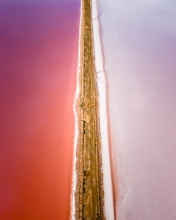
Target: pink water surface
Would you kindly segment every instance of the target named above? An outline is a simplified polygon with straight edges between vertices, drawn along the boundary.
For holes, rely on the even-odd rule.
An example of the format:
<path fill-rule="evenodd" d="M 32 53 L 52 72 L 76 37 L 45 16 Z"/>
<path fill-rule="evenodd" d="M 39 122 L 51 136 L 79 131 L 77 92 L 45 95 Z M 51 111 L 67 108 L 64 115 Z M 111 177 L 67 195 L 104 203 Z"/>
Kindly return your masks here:
<path fill-rule="evenodd" d="M 108 103 L 111 138 L 113 177 L 115 188 L 115 206 L 117 220 L 176 220 L 176 1 L 172 0 L 106 0 L 99 0 L 99 15 L 102 45 L 104 56 L 104 67 L 106 74 L 108 85 Z"/>
<path fill-rule="evenodd" d="M 73 147 L 74 125 L 73 102 L 74 96 L 77 64 L 79 19 L 79 0 L 68 0 L 22 1 L 19 0 L 15 1 L 1 1 L 0 4 L 0 220 L 52 220 L 57 219 L 61 220 L 69 219 L 70 213 L 70 205 Z"/>

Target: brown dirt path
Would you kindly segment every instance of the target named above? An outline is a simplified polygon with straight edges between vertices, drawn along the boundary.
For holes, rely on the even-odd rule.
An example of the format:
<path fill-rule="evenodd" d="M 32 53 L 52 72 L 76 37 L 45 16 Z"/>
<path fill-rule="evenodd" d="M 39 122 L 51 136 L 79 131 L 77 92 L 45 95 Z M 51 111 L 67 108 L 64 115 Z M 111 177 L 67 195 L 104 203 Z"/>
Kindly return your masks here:
<path fill-rule="evenodd" d="M 96 80 L 96 74 L 94 60 L 94 54 L 92 34 L 92 17 L 91 0 L 82 0 L 82 13 L 81 36 L 81 44 L 80 49 L 81 59 L 80 76 L 79 74 L 80 92 L 79 97 L 77 101 L 77 109 L 79 128 L 78 143 L 76 157 L 77 155 L 76 172 L 77 178 L 75 198 L 75 202 L 76 210 L 75 215 L 76 219 L 84 219 L 88 220 L 99 219 L 104 219 L 103 198 L 103 185 L 101 163 L 101 150 L 100 135 L 99 126 L 98 103 L 98 94 Z"/>

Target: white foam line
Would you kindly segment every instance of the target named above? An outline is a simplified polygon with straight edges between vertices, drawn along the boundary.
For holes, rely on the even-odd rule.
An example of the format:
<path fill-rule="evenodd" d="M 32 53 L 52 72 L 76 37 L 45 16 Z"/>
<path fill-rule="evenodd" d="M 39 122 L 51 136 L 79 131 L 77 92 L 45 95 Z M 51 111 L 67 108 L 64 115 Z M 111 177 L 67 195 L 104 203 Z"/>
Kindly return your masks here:
<path fill-rule="evenodd" d="M 108 124 L 107 103 L 106 81 L 105 74 L 103 64 L 103 60 L 99 30 L 98 11 L 97 0 L 92 0 L 92 14 L 93 32 L 94 46 L 95 60 L 95 64 L 97 75 L 97 83 L 99 95 L 99 107 L 100 125 L 101 141 L 102 147 L 102 162 L 103 176 L 104 198 L 104 202 L 105 216 L 107 220 L 114 220 L 114 207 L 113 200 L 112 179 L 111 175 L 110 156 L 109 148 L 108 129 Z"/>
<path fill-rule="evenodd" d="M 75 197 L 76 183 L 77 179 L 76 172 L 76 162 L 77 160 L 76 155 L 76 151 L 78 139 L 78 122 L 77 107 L 77 101 L 79 94 L 80 89 L 79 80 L 81 61 L 80 56 L 81 50 L 80 52 L 81 42 L 81 35 L 82 17 L 82 5 L 81 3 L 80 12 L 81 12 L 80 15 L 79 32 L 79 38 L 78 55 L 77 73 L 76 80 L 76 90 L 75 95 L 73 108 L 75 119 L 75 126 L 74 143 L 73 160 L 73 171 L 72 180 L 73 182 L 72 187 L 71 204 L 71 220 L 75 220 Z"/>

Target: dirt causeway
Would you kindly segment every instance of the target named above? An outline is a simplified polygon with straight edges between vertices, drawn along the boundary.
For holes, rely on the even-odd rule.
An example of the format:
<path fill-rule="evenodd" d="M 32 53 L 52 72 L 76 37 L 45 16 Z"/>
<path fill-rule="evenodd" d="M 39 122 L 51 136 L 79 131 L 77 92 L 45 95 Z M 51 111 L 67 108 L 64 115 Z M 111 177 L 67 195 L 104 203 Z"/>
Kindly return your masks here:
<path fill-rule="evenodd" d="M 79 129 L 78 140 L 76 156 L 77 157 L 76 168 L 77 181 L 76 185 L 75 200 L 75 219 L 89 220 L 100 219 L 105 219 L 104 215 L 103 200 L 104 196 L 103 189 L 103 183 L 101 159 L 101 146 L 99 126 L 98 103 L 98 94 L 96 80 L 96 75 L 94 59 L 94 53 L 92 31 L 92 8 L 90 0 L 82 0 L 82 14 L 80 52 L 80 62 L 81 62 L 79 78 L 80 92 L 77 102 L 78 125 Z"/>

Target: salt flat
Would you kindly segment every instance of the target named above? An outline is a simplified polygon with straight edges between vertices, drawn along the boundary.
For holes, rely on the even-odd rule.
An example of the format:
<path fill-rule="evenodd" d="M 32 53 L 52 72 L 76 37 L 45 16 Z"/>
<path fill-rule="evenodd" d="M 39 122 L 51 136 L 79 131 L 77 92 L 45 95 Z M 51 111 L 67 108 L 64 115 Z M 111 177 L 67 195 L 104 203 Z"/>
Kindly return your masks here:
<path fill-rule="evenodd" d="M 175 208 L 176 200 L 176 192 L 175 188 L 176 182 L 176 162 L 175 158 L 176 150 L 175 146 L 176 140 L 175 132 L 176 128 L 176 75 L 175 77 L 176 65 L 175 61 L 176 53 L 176 30 L 175 26 L 176 18 L 176 2 L 169 0 L 153 0 L 136 1 L 120 0 L 116 1 L 110 0 L 98 0 L 98 6 L 99 10 L 98 15 L 100 26 L 100 33 L 102 44 L 104 64 L 104 68 L 108 84 L 108 105 L 109 111 L 113 168 L 113 181 L 116 185 L 115 189 L 116 201 L 116 218 L 119 220 L 166 220 L 164 219 L 172 220 L 176 218 L 176 212 Z"/>

